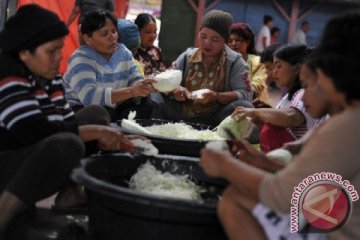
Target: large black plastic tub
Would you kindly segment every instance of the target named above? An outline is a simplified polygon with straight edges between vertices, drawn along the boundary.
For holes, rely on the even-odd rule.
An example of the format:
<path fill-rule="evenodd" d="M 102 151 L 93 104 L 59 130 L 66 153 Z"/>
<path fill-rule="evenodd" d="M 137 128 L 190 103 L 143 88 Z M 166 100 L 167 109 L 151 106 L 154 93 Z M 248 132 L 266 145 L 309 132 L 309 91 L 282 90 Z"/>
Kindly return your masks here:
<path fill-rule="evenodd" d="M 178 139 L 170 138 L 159 136 L 147 134 L 140 134 L 151 140 L 151 141 L 157 148 L 161 154 L 170 154 L 174 155 L 187 156 L 198 157 L 200 154 L 200 150 L 205 146 L 208 141 L 202 140 L 198 140 Z M 157 119 L 136 119 L 136 122 L 140 125 L 145 127 L 147 126 L 151 126 L 155 124 L 157 125 L 169 123 L 174 123 L 174 121 L 165 120 Z M 212 129 L 212 127 L 207 125 L 197 123 L 183 122 L 191 126 L 195 129 L 200 130 Z M 139 133 L 121 127 L 122 131 L 128 134 L 139 134 Z M 121 121 L 119 121 L 117 125 L 121 126 Z"/>
<path fill-rule="evenodd" d="M 89 229 L 94 239 L 152 240 L 215 240 L 227 239 L 216 216 L 216 206 L 219 196 L 226 185 L 226 181 L 206 176 L 198 164 L 198 158 L 163 155 L 155 157 L 148 157 L 140 155 L 132 156 L 128 154 L 111 154 L 100 156 L 95 156 L 83 160 L 81 166 L 73 171 L 73 179 L 77 182 L 83 184 L 88 191 L 89 213 Z M 202 195 L 204 201 L 192 201 L 159 196 L 138 192 L 128 188 L 128 182 L 131 176 L 136 172 L 138 167 L 149 160 L 157 169 L 177 174 L 188 174 L 192 180 L 204 186 L 208 191 Z"/>

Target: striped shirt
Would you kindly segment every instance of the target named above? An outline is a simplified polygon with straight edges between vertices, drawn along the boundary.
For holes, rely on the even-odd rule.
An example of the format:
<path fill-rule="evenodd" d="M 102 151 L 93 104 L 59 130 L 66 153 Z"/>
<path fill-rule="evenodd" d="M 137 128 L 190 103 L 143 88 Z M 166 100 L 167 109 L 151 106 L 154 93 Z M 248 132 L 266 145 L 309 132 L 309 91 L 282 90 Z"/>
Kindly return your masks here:
<path fill-rule="evenodd" d="M 12 66 L 18 74 L 8 74 L 4 72 L 12 72 L 7 69 L 0 69 L 0 151 L 16 149 L 32 145 L 53 134 L 64 131 L 78 133 L 78 126 L 75 120 L 74 113 L 64 98 L 64 92 L 61 75 L 52 80 L 39 80 L 30 74 L 26 76 L 20 76 L 20 69 L 18 65 L 13 62 Z M 3 66 L 4 57 L 2 55 L 0 65 Z M 6 57 L 6 61 L 11 58 Z"/>
<path fill-rule="evenodd" d="M 279 109 L 284 108 L 292 108 L 296 109 L 301 112 L 304 116 L 306 120 L 306 122 L 305 122 L 299 126 L 290 128 L 288 128 L 289 132 L 297 139 L 298 139 L 306 133 L 308 129 L 313 128 L 311 127 L 317 126 L 322 122 L 325 120 L 323 118 L 319 119 L 315 119 L 313 118 L 307 113 L 302 100 L 301 100 L 304 93 L 304 89 L 300 89 L 295 93 L 290 101 L 288 99 L 288 94 L 285 95 L 280 101 L 276 107 L 277 108 Z"/>
<path fill-rule="evenodd" d="M 92 104 L 113 107 L 116 105 L 112 104 L 111 96 L 112 90 L 132 86 L 136 81 L 144 79 L 139 72 L 134 59 L 131 53 L 123 44 L 119 44 L 118 48 L 109 60 L 105 60 L 99 53 L 87 45 L 83 45 L 73 53 L 69 60 L 67 70 L 64 76 L 66 93 L 66 98 L 70 103 L 72 105 L 84 105 L 86 106 Z"/>

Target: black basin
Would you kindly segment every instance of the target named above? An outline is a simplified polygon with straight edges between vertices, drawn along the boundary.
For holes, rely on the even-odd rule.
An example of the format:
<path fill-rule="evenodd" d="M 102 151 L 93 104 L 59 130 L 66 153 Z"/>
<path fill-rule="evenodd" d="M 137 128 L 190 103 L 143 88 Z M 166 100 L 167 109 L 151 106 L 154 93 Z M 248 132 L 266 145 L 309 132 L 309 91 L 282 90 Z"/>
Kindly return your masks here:
<path fill-rule="evenodd" d="M 175 239 L 198 240 L 227 239 L 218 221 L 216 214 L 216 206 L 219 196 L 227 183 L 223 180 L 206 176 L 198 164 L 198 158 L 163 155 L 155 157 L 149 157 L 137 155 L 122 154 L 118 153 L 91 157 L 83 160 L 81 166 L 74 170 L 72 177 L 75 181 L 84 185 L 88 192 L 89 212 L 89 229 L 95 239 L 113 239 L 156 240 Z M 139 166 L 149 160 L 159 170 L 177 174 L 188 174 L 190 179 L 205 187 L 208 191 L 202 195 L 204 201 L 185 200 L 158 196 L 139 192 L 128 188 L 128 182 Z"/>
<path fill-rule="evenodd" d="M 200 150 L 205 146 L 208 141 L 201 140 L 197 140 L 177 139 L 163 137 L 146 134 L 140 134 L 141 135 L 146 137 L 151 140 L 151 141 L 158 149 L 160 154 L 168 154 L 185 156 L 189 156 L 198 157 L 200 154 Z M 136 119 L 136 122 L 140 125 L 145 127 L 150 126 L 155 124 L 157 125 L 169 123 L 174 123 L 174 121 L 155 119 Z M 212 127 L 207 125 L 197 123 L 183 122 L 191 126 L 195 129 L 200 130 L 212 129 Z M 121 127 L 123 132 L 129 134 L 139 134 L 139 133 Z M 117 125 L 121 126 L 121 121 L 119 121 Z"/>

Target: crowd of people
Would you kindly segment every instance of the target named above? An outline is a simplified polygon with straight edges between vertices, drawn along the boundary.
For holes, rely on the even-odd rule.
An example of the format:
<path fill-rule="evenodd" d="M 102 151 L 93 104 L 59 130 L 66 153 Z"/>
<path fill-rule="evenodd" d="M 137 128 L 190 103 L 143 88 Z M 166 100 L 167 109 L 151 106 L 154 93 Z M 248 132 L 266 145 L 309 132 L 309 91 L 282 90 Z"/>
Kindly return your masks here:
<path fill-rule="evenodd" d="M 317 172 L 335 172 L 348 180 L 356 187 L 360 186 L 359 165 L 356 160 L 360 132 L 356 126 L 359 116 L 360 85 L 356 80 L 360 45 L 352 40 L 359 38 L 360 12 L 355 12 L 335 17 L 326 25 L 321 42 L 316 48 L 306 45 L 305 33 L 309 30 L 309 23 L 304 21 L 290 44 L 276 44 L 279 30 L 274 28 L 272 16 L 264 16 L 263 26 L 257 36 L 247 23 L 234 23 L 231 14 L 220 10 L 211 10 L 203 16 L 197 36 L 198 46 L 187 49 L 169 66 L 164 63 L 161 50 L 154 45 L 157 35 L 156 19 L 148 13 L 139 14 L 134 22 L 114 18 L 112 1 L 105 1 L 108 10 L 90 9 L 81 11 L 79 22 L 79 39 L 82 45 L 71 55 L 64 77 L 58 74 L 62 50 L 69 26 L 82 6 L 79 0 L 66 26 L 55 13 L 34 4 L 22 6 L 6 23 L 0 38 L 0 239 L 13 219 L 34 206 L 37 201 L 58 192 L 55 203 L 59 207 L 71 207 L 84 203 L 86 197 L 82 188 L 69 179 L 70 172 L 82 158 L 99 150 L 132 151 L 131 135 L 125 135 L 117 128 L 110 127 L 110 123 L 127 117 L 132 110 L 137 112 L 136 118 L 148 119 L 152 118 L 199 123 L 214 127 L 231 114 L 238 121 L 248 117 L 255 124 L 259 133 L 260 152 L 243 140 L 235 140 L 231 150 L 202 149 L 200 164 L 208 175 L 226 178 L 229 183 L 218 204 L 218 215 L 229 239 L 278 239 L 289 237 L 293 239 L 360 239 L 360 232 L 358 228 L 360 205 L 354 201 L 352 214 L 345 225 L 333 232 L 317 235 L 310 232 L 289 233 L 289 208 L 294 187 L 306 177 Z M 181 85 L 168 92 L 159 92 L 153 86 L 155 75 L 170 68 L 182 71 Z M 280 164 L 267 157 L 266 153 L 279 148 L 288 149 L 293 156 L 292 162 Z M 275 108 L 270 107 L 268 91 L 271 81 L 281 88 L 283 95 Z M 275 225 L 266 217 L 270 213 L 276 214 L 282 224 Z M 200 98 L 194 98 L 192 92 L 207 89 Z"/>

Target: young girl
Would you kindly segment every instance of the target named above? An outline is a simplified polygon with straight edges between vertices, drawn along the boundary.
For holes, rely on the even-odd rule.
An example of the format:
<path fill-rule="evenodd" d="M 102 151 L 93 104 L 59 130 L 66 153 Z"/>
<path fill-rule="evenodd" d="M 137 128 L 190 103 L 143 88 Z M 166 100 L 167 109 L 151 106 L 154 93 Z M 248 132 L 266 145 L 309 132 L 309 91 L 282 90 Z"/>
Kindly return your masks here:
<path fill-rule="evenodd" d="M 260 133 L 260 147 L 263 152 L 268 152 L 274 149 L 279 148 L 285 143 L 293 141 L 299 138 L 307 131 L 308 127 L 312 127 L 314 121 L 306 112 L 301 99 L 303 92 L 299 78 L 299 73 L 303 59 L 309 54 L 309 48 L 304 45 L 290 45 L 279 48 L 275 53 L 273 75 L 274 75 L 274 79 L 278 87 L 287 89 L 287 93 L 279 102 L 275 109 L 269 108 L 260 108 L 256 109 L 239 107 L 234 111 L 233 116 L 241 119 L 245 117 L 249 117 L 261 127 Z"/>
<path fill-rule="evenodd" d="M 155 18 L 151 15 L 146 13 L 141 13 L 143 14 L 139 14 L 135 20 L 135 24 L 137 25 L 140 32 L 141 40 L 141 45 L 137 52 L 134 56 L 138 61 L 142 63 L 144 70 L 145 77 L 157 72 L 161 72 L 167 70 L 163 62 L 161 51 L 159 48 L 154 46 L 154 42 L 157 37 L 157 29 L 156 22 Z"/>

